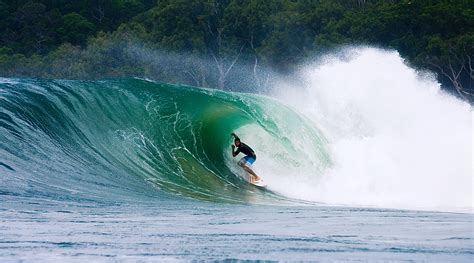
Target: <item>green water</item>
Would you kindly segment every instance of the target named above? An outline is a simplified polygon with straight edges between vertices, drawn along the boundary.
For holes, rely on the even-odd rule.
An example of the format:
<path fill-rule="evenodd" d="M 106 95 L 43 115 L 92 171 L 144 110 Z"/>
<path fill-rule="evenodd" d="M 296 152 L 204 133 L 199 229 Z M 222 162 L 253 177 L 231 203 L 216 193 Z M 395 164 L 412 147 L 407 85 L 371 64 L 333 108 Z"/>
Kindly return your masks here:
<path fill-rule="evenodd" d="M 243 141 L 249 143 L 257 152 L 257 169 L 263 173 L 279 165 L 296 171 L 310 164 L 315 177 L 330 164 L 325 148 L 325 141 L 315 125 L 280 103 L 263 96 L 203 89 L 193 87 L 164 84 L 135 79 L 127 80 L 75 81 L 23 80 L 13 83 L 4 83 L 4 107 L 9 118 L 4 118 L 2 124 L 12 132 L 4 135 L 2 141 L 6 142 L 8 155 L 4 164 L 15 169 L 35 170 L 32 176 L 49 191 L 62 195 L 64 189 L 74 185 L 75 191 L 91 196 L 126 195 L 144 192 L 148 195 L 170 194 L 194 199 L 231 202 L 272 202 L 286 198 L 271 190 L 271 182 L 266 192 L 245 182 L 241 177 L 241 170 L 235 163 L 239 160 L 230 156 L 231 132 L 238 132 Z"/>

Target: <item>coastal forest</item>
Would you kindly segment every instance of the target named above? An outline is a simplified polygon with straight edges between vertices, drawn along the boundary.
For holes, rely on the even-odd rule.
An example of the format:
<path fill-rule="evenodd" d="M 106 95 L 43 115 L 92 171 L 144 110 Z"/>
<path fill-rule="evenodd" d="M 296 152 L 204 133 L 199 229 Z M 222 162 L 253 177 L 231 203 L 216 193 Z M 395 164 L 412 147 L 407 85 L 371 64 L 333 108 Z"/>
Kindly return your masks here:
<path fill-rule="evenodd" d="M 0 0 L 0 77 L 17 77 L 91 79 L 134 77 L 148 78 L 166 82 L 179 82 L 192 85 L 222 89 L 232 89 L 233 85 L 242 85 L 242 76 L 246 76 L 253 85 L 264 87 L 271 76 L 290 74 L 301 64 L 328 53 L 335 53 L 349 46 L 370 46 L 397 51 L 407 64 L 418 70 L 433 72 L 444 89 L 472 103 L 474 95 L 474 1 L 468 0 L 222 0 Z"/>

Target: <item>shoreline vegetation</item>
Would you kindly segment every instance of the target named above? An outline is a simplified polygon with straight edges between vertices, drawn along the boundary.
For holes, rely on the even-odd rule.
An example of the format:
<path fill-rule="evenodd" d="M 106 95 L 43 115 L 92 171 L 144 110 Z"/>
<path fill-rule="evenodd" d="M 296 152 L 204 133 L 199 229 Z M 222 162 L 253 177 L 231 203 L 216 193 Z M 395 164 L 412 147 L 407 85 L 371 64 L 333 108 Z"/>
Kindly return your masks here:
<path fill-rule="evenodd" d="M 397 50 L 410 66 L 420 70 L 428 70 L 435 73 L 443 88 L 470 102 L 474 101 L 474 2 L 467 0 L 318 0 L 283 0 L 279 1 L 245 0 L 88 0 L 78 1 L 56 0 L 22 0 L 18 1 L 0 0 L 0 28 L 2 35 L 0 42 L 0 77 L 22 77 L 88 79 L 127 77 L 143 77 L 161 81 L 222 89 L 233 89 L 240 85 L 250 85 L 260 89 L 266 89 L 272 76 L 289 74 L 310 58 L 326 54 L 347 46 L 372 46 Z"/>

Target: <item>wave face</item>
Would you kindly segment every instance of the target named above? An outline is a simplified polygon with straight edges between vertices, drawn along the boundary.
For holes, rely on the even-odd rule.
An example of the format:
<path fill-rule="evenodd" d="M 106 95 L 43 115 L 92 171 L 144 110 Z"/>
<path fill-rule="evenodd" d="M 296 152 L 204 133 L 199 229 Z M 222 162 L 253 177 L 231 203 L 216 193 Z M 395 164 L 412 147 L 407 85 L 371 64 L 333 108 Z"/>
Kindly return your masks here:
<path fill-rule="evenodd" d="M 273 202 L 283 198 L 268 191 L 262 191 L 248 184 L 241 179 L 242 172 L 230 154 L 231 132 L 235 132 L 258 153 L 257 172 L 262 172 L 268 183 L 275 182 L 286 171 L 304 171 L 311 167 L 313 176 L 321 175 L 330 162 L 325 147 L 325 139 L 309 121 L 275 100 L 255 95 L 230 93 L 189 87 L 155 83 L 143 80 L 62 81 L 3 79 L 0 85 L 0 98 L 1 158 L 0 194 L 19 196 L 38 196 L 61 199 L 87 199 L 114 200 L 118 198 L 183 196 L 194 199 L 233 202 Z"/>

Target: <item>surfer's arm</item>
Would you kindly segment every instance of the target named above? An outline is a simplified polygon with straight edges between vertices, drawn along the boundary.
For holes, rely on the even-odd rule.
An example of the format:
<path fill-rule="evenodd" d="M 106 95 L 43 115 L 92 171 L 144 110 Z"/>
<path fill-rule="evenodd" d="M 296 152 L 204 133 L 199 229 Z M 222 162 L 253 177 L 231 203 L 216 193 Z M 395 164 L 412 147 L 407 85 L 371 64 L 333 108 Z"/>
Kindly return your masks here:
<path fill-rule="evenodd" d="M 235 137 L 233 138 L 236 139 L 240 140 L 240 139 L 235 133 L 231 133 L 231 136 Z"/>
<path fill-rule="evenodd" d="M 236 146 L 232 145 L 232 153 L 233 157 L 237 156 L 240 152 L 240 150 L 238 147 L 237 151 L 234 151 L 235 147 Z"/>

